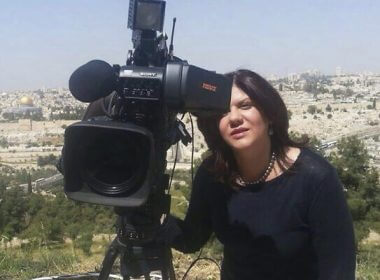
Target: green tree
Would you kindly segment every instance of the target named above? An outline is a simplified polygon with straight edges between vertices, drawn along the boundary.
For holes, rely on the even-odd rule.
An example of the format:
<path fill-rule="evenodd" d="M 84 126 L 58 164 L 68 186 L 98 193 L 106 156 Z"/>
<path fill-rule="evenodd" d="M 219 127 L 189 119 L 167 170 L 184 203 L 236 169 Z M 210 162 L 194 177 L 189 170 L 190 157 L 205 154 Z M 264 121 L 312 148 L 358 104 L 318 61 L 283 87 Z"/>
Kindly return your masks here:
<path fill-rule="evenodd" d="M 4 179 L 2 178 L 0 178 L 0 198 L 1 200 L 4 196 L 6 189 L 7 185 Z"/>
<path fill-rule="evenodd" d="M 351 96 L 355 94 L 355 93 L 352 89 L 348 88 L 347 87 L 345 94 L 347 96 Z"/>
<path fill-rule="evenodd" d="M 4 180 L 2 178 L 0 181 L 0 234 L 2 231 L 3 226 L 4 228 L 5 222 L 5 218 L 4 211 L 2 205 L 2 204 L 4 200 L 4 196 L 6 189 L 6 184 Z"/>
<path fill-rule="evenodd" d="M 380 210 L 380 197 L 379 174 L 377 169 L 370 167 L 369 162 L 370 158 L 367 150 L 363 142 L 356 137 L 347 137 L 338 141 L 337 146 L 337 151 L 330 154 L 329 159 L 336 168 L 341 181 L 346 191 L 347 200 L 354 222 L 357 243 L 367 236 L 370 228 L 375 228 L 379 230 L 374 222 L 378 222 L 378 217 L 374 218 Z"/>
<path fill-rule="evenodd" d="M 26 196 L 22 188 L 17 187 L 13 187 L 10 189 L 5 191 L 0 206 L 0 210 L 2 218 L 2 224 L 0 229 L 0 233 L 1 233 L 11 239 L 13 237 L 19 234 L 22 230 L 26 228 L 26 223 L 25 218 L 27 210 Z"/>
<path fill-rule="evenodd" d="M 41 166 L 50 165 L 55 165 L 57 162 L 57 156 L 51 154 L 47 156 L 38 156 L 37 161 L 37 165 L 43 167 Z"/>
<path fill-rule="evenodd" d="M 363 179 L 367 172 L 369 168 L 369 157 L 368 152 L 363 142 L 356 137 L 347 137 L 342 139 L 338 141 L 337 146 L 337 151 L 330 154 L 330 159 L 333 165 L 337 168 L 340 178 L 347 189 L 354 190 L 358 190 L 360 179 Z"/>
<path fill-rule="evenodd" d="M 17 171 L 10 168 L 2 168 L 3 172 L 0 176 L 0 234 L 10 238 L 17 236 L 29 239 L 31 245 L 48 246 L 52 242 L 62 242 L 64 237 L 71 237 L 74 241 L 86 231 L 93 233 L 114 233 L 114 227 L 115 215 L 111 207 L 75 202 L 66 198 L 62 191 L 57 192 L 54 197 L 41 195 L 36 193 L 27 193 L 21 188 L 16 186 L 22 183 L 26 183 L 28 179 L 28 173 L 25 169 Z M 46 169 L 30 170 L 30 176 L 33 180 L 51 175 L 52 170 Z M 10 186 L 9 190 L 6 186 Z"/>
<path fill-rule="evenodd" d="M 290 120 L 293 114 L 291 110 L 288 109 L 287 111 L 288 117 L 289 121 Z"/>
<path fill-rule="evenodd" d="M 320 147 L 322 144 L 322 142 L 314 135 L 309 136 L 308 134 L 301 134 L 297 132 L 292 131 L 291 130 L 289 134 L 291 139 L 299 143 L 303 143 L 308 147 L 312 149 L 323 156 L 324 156 L 324 151 L 320 149 Z"/>
<path fill-rule="evenodd" d="M 307 109 L 307 112 L 311 114 L 315 114 L 317 110 L 317 107 L 314 105 L 309 105 Z"/>
<path fill-rule="evenodd" d="M 33 120 L 36 121 L 40 121 L 44 120 L 44 118 L 42 112 L 35 112 L 29 117 Z"/>
<path fill-rule="evenodd" d="M 8 148 L 9 144 L 6 138 L 1 136 L 0 139 L 0 147 L 7 148 Z"/>

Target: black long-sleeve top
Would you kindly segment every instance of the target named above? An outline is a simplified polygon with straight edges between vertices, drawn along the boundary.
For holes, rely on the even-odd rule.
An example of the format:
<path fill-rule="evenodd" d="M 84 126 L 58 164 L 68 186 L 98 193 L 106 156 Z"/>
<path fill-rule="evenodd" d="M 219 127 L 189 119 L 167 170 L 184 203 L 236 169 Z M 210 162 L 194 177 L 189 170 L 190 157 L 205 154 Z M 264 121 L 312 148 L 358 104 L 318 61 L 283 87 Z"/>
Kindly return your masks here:
<path fill-rule="evenodd" d="M 193 252 L 201 248 L 213 232 L 224 246 L 224 257 L 222 267 L 221 280 L 237 279 L 270 280 L 278 279 L 285 280 L 355 280 L 355 250 L 352 220 L 347 207 L 342 187 L 335 170 L 325 159 L 308 149 L 301 149 L 301 153 L 293 166 L 292 172 L 288 171 L 274 179 L 267 182 L 242 188 L 237 191 L 215 180 L 203 163 L 198 170 L 194 182 L 188 211 L 184 220 L 176 220 L 182 232 L 174 241 L 173 247 L 183 252 Z"/>

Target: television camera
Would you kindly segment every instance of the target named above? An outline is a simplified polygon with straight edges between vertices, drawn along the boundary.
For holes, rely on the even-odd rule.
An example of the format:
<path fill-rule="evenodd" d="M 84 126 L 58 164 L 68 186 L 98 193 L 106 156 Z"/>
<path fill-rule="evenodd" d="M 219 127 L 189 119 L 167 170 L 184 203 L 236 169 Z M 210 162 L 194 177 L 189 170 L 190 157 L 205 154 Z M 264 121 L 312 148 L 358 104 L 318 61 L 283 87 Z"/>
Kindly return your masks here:
<path fill-rule="evenodd" d="M 117 236 L 110 246 L 103 263 L 103 267 L 99 279 L 107 279 L 117 255 L 121 255 L 121 273 L 124 278 L 143 276 L 148 279 L 150 271 L 161 270 L 164 279 L 174 279 L 174 272 L 171 262 L 171 250 L 150 245 L 161 222 L 161 217 L 170 212 L 170 197 L 167 193 L 169 177 L 166 173 L 166 152 L 174 144 L 181 141 L 185 144 L 191 142 L 191 137 L 187 132 L 183 123 L 177 118 L 177 114 L 188 112 L 200 116 L 225 112 L 229 107 L 232 81 L 224 76 L 189 64 L 185 61 L 173 55 L 174 19 L 169 49 L 166 42 L 168 38 L 163 32 L 165 8 L 165 0 L 130 0 L 128 26 L 132 31 L 133 51 L 129 51 L 126 66 L 112 65 L 100 60 L 93 60 L 75 70 L 69 79 L 69 88 L 74 97 L 81 101 L 90 103 L 83 120 L 67 127 L 65 133 L 61 169 L 64 176 L 64 191 L 69 198 L 78 201 L 113 206 L 119 217 L 117 223 Z"/>

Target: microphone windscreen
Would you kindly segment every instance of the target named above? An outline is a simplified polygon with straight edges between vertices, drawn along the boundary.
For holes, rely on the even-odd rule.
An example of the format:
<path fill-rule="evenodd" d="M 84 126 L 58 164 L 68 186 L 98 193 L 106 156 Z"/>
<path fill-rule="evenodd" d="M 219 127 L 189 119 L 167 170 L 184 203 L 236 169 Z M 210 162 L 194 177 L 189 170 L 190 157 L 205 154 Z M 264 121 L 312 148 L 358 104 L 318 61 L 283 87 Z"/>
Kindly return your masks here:
<path fill-rule="evenodd" d="M 69 80 L 69 88 L 73 96 L 80 101 L 85 102 L 92 102 L 100 98 L 107 96 L 111 93 L 116 89 L 117 79 L 115 71 L 111 65 L 106 62 L 99 60 L 93 60 L 81 66 L 76 70 L 74 71 Z"/>

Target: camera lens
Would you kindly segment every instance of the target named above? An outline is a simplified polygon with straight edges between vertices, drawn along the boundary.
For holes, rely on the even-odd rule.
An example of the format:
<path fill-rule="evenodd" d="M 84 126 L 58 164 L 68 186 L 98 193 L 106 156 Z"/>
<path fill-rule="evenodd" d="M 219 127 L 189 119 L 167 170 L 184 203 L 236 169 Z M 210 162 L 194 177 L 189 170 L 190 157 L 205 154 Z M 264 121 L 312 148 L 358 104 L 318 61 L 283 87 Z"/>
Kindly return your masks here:
<path fill-rule="evenodd" d="M 86 183 L 95 191 L 104 195 L 115 195 L 126 194 L 136 189 L 143 178 L 145 174 L 144 160 L 147 152 L 144 148 L 143 143 L 145 142 L 141 136 L 132 132 L 120 131 L 101 131 L 104 133 L 97 133 L 96 137 L 88 137 L 89 140 L 83 148 L 82 153 L 83 157 L 82 162 L 82 175 Z"/>

